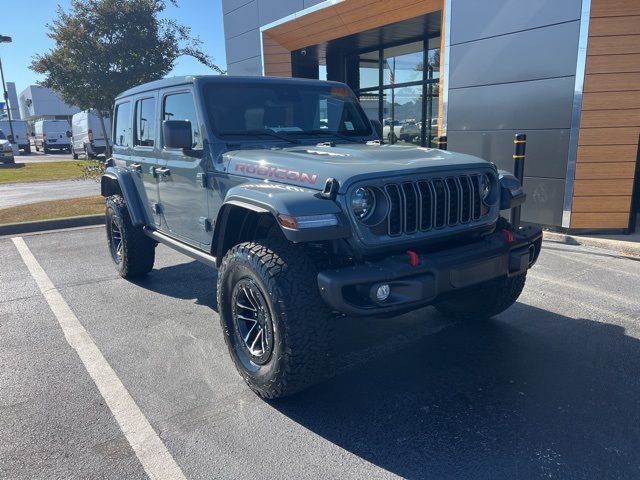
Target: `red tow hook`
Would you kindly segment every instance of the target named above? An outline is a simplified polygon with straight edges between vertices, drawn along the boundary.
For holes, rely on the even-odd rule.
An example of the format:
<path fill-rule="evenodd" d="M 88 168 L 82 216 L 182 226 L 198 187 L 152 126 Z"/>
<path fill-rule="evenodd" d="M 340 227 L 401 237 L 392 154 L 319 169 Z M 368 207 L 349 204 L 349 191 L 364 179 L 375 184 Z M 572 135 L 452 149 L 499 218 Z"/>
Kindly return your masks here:
<path fill-rule="evenodd" d="M 420 263 L 419 255 L 415 252 L 408 249 L 407 253 L 409 257 L 409 264 L 414 267 L 418 266 Z"/>
<path fill-rule="evenodd" d="M 511 244 L 514 240 L 514 236 L 513 231 L 507 229 L 503 229 L 502 232 L 503 235 L 507 243 Z"/>

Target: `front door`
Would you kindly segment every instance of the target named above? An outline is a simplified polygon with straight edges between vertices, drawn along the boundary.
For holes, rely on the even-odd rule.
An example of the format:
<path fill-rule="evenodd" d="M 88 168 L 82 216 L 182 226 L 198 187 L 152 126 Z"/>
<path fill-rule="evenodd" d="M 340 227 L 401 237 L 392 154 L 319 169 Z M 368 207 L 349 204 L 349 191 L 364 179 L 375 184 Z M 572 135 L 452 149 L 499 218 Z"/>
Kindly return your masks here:
<path fill-rule="evenodd" d="M 195 246 L 205 248 L 211 244 L 212 235 L 211 223 L 207 217 L 208 212 L 205 170 L 203 166 L 203 145 L 202 132 L 192 92 L 188 86 L 182 89 L 165 91 L 161 96 L 161 120 L 190 120 L 192 128 L 192 148 L 187 150 L 162 148 L 159 181 L 159 191 L 163 220 L 161 228 L 171 235 Z"/>

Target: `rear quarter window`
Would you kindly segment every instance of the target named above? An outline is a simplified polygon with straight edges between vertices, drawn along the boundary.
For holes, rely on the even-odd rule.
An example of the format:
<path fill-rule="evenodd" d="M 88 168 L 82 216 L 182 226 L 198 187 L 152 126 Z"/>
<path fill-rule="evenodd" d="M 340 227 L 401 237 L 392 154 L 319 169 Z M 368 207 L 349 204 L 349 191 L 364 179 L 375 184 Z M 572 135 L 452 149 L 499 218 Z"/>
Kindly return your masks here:
<path fill-rule="evenodd" d="M 116 105 L 114 119 L 113 135 L 114 145 L 118 146 L 127 147 L 131 146 L 131 103 L 127 101 Z"/>

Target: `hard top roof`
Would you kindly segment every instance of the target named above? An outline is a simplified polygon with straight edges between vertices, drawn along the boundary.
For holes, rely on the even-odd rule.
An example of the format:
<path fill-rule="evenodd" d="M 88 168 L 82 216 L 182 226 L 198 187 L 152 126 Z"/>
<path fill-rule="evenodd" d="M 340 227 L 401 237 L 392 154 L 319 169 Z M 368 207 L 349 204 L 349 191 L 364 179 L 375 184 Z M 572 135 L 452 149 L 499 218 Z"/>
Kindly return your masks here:
<path fill-rule="evenodd" d="M 297 85 L 306 84 L 316 84 L 320 85 L 328 83 L 342 85 L 338 82 L 327 82 L 319 80 L 298 78 L 280 77 L 246 76 L 210 75 L 205 75 L 193 76 L 190 75 L 186 76 L 177 76 L 149 82 L 129 89 L 119 94 L 116 99 L 130 96 L 149 91 L 189 84 L 197 82 L 209 82 L 232 83 L 236 82 L 251 83 L 273 83 Z"/>

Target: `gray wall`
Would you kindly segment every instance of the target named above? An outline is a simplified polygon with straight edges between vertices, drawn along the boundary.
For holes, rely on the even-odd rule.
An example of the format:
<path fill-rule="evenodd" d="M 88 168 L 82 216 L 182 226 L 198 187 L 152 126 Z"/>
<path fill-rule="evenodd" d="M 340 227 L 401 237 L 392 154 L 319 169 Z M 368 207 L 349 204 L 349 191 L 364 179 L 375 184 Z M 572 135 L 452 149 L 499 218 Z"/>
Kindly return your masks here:
<path fill-rule="evenodd" d="M 447 129 L 449 149 L 481 156 L 505 169 L 512 170 L 513 136 L 516 132 L 528 135 L 525 182 L 528 197 L 522 220 L 551 225 L 561 225 L 578 42 L 581 0 L 451 0 L 451 19 L 448 122 Z"/>
<path fill-rule="evenodd" d="M 321 2 L 322 0 L 222 0 L 226 53 L 228 73 L 232 75 L 262 75 L 262 65 L 260 45 L 260 27 L 275 21 Z"/>

